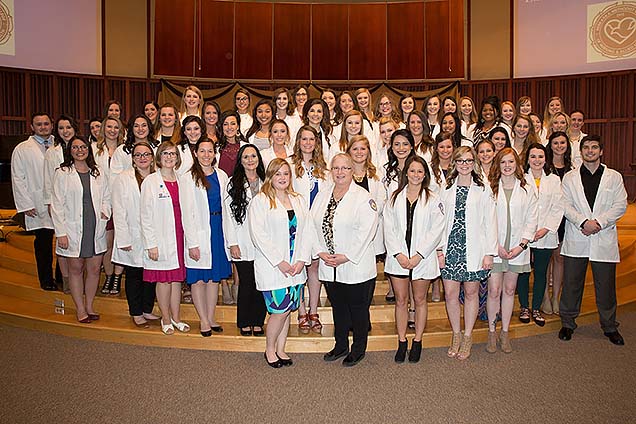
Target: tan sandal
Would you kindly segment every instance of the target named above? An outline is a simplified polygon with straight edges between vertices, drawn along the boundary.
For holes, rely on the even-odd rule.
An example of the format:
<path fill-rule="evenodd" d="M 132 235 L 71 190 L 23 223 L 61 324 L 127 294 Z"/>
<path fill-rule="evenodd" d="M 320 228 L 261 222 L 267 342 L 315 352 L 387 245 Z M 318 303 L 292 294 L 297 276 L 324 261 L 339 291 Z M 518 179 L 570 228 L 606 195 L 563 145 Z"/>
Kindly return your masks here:
<path fill-rule="evenodd" d="M 449 348 L 447 354 L 448 357 L 452 358 L 456 357 L 458 353 L 460 348 L 460 344 L 462 341 L 462 337 L 461 332 L 457 332 L 459 333 L 453 333 L 452 336 L 451 346 Z"/>
<path fill-rule="evenodd" d="M 458 353 L 456 357 L 459 360 L 465 360 L 469 358 L 471 353 L 472 341 L 472 335 L 467 337 L 464 333 L 462 340 L 460 348 Z"/>
<path fill-rule="evenodd" d="M 298 315 L 298 323 L 299 331 L 303 334 L 307 334 L 311 331 L 311 327 L 308 314 L 303 314 L 305 315 Z"/>
<path fill-rule="evenodd" d="M 310 323 L 310 327 L 312 332 L 320 334 L 322 330 L 323 326 L 319 319 L 319 314 L 315 313 L 317 314 L 308 314 L 308 319 Z"/>

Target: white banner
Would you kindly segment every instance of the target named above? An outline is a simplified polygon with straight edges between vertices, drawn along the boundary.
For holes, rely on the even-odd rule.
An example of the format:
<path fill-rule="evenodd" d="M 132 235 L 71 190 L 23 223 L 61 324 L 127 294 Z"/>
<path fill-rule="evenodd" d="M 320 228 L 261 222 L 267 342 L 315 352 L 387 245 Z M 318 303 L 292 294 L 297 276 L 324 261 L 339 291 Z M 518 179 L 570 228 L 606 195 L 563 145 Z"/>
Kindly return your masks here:
<path fill-rule="evenodd" d="M 602 3 L 587 5 L 587 26 L 588 30 L 587 47 L 587 62 L 591 63 L 636 58 L 636 1 L 614 1 Z"/>
<path fill-rule="evenodd" d="M 14 0 L 0 0 L 0 54 L 15 56 L 15 37 L 14 18 L 15 14 L 14 9 Z"/>

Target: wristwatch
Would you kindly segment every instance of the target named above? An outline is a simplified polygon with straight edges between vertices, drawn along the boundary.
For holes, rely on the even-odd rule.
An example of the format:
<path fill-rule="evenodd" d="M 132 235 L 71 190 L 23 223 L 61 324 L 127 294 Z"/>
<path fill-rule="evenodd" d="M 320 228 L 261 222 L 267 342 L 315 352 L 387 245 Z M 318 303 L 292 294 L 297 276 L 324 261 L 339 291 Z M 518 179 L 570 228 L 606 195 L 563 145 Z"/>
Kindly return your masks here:
<path fill-rule="evenodd" d="M 522 249 L 522 250 L 526 250 L 528 247 L 528 243 L 522 243 L 524 242 L 520 243 L 519 242 L 519 247 L 523 248 Z"/>

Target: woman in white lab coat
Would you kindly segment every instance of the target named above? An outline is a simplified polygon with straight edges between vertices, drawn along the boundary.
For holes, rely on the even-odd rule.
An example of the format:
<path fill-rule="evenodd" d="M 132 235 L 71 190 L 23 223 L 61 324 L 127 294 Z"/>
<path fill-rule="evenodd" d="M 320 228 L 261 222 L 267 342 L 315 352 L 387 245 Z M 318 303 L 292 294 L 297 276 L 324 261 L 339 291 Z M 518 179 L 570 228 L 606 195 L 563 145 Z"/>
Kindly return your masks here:
<path fill-rule="evenodd" d="M 178 147 L 181 159 L 181 164 L 177 172 L 179 176 L 183 175 L 190 170 L 193 164 L 193 158 L 195 147 L 200 140 L 207 137 L 206 128 L 204 122 L 197 116 L 191 115 L 184 118 L 180 131 L 180 140 L 177 146 Z"/>
<path fill-rule="evenodd" d="M 487 278 L 493 265 L 493 258 L 497 253 L 497 235 L 496 212 L 491 190 L 486 181 L 481 180 L 476 152 L 470 147 L 461 146 L 454 151 L 451 171 L 447 177 L 447 184 L 440 193 L 444 206 L 446 234 L 442 244 L 442 251 L 438 253 L 444 286 L 446 310 L 453 332 L 451 344 L 447 353 L 449 357 L 465 360 L 470 356 L 472 345 L 472 332 L 478 314 L 480 282 Z M 464 324 L 465 330 L 462 337 L 460 315 L 460 288 L 463 283 L 465 297 L 464 306 Z"/>
<path fill-rule="evenodd" d="M 409 355 L 409 362 L 419 362 L 422 346 L 422 335 L 427 321 L 427 293 L 430 282 L 439 276 L 439 267 L 436 251 L 441 242 L 444 231 L 444 214 L 439 197 L 428 188 L 431 178 L 427 163 L 417 155 L 413 155 L 407 160 L 404 171 L 401 175 L 399 186 L 388 201 L 384 209 L 384 231 L 387 250 L 387 254 L 384 271 L 391 276 L 396 296 L 395 314 L 398 333 L 398 348 L 394 358 L 395 362 L 402 363 L 406 360 L 407 342 L 406 336 L 408 316 L 409 282 L 414 293 L 415 319 L 415 334 Z"/>
<path fill-rule="evenodd" d="M 56 255 L 68 257 L 69 271 L 69 283 L 78 321 L 82 323 L 88 323 L 99 320 L 100 316 L 93 310 L 93 301 L 97 290 L 102 257 L 106 249 L 106 224 L 111 214 L 111 201 L 108 181 L 103 170 L 98 167 L 91 152 L 89 143 L 85 139 L 75 136 L 67 145 L 66 159 L 57 170 L 54 180 L 51 214 L 57 239 Z"/>
<path fill-rule="evenodd" d="M 256 249 L 254 265 L 257 289 L 263 293 L 265 304 L 270 316 L 266 330 L 266 343 L 265 360 L 271 367 L 278 368 L 292 364 L 292 360 L 285 351 L 290 313 L 298 308 L 303 286 L 306 280 L 305 266 L 311 264 L 311 251 L 314 241 L 312 224 L 308 208 L 302 197 L 293 191 L 291 181 L 291 168 L 287 161 L 277 158 L 272 161 L 268 167 L 265 180 L 259 194 L 252 199 L 248 212 L 248 221 L 251 237 Z"/>
<path fill-rule="evenodd" d="M 487 307 L 489 326 L 487 352 L 495 353 L 497 349 L 497 341 L 496 330 L 497 316 L 500 312 L 502 324 L 499 343 L 503 352 L 511 354 L 512 350 L 509 333 L 509 328 L 513 307 L 518 275 L 530 271 L 530 253 L 527 246 L 534 238 L 537 226 L 537 196 L 535 186 L 527 184 L 520 158 L 512 147 L 507 147 L 498 152 L 494 160 L 493 168 L 490 174 L 490 183 L 496 203 L 498 236 L 498 255 L 494 260 L 493 268 L 488 283 L 488 296 Z"/>
<path fill-rule="evenodd" d="M 331 184 L 322 149 L 322 144 L 317 130 L 309 124 L 300 128 L 297 134 L 294 152 L 291 158 L 292 174 L 292 182 L 294 191 L 300 194 L 307 207 L 311 208 L 316 197 L 320 191 Z M 322 284 L 318 276 L 318 260 L 314 259 L 307 269 L 307 285 L 309 293 L 309 308 L 305 305 L 304 296 L 302 296 L 298 314 L 298 326 L 301 333 L 306 334 L 312 331 L 319 334 L 323 329 L 317 312 Z"/>
<path fill-rule="evenodd" d="M 252 199 L 258 194 L 265 179 L 265 169 L 259 150 L 255 145 L 247 144 L 239 148 L 238 159 L 233 174 L 228 183 L 227 192 L 224 197 L 225 205 L 223 218 L 224 222 L 224 235 L 226 246 L 230 250 L 231 259 L 236 269 L 240 283 L 238 287 L 237 302 L 237 326 L 242 336 L 259 336 L 264 334 L 263 327 L 266 311 L 262 295 L 256 288 L 254 268 L 255 248 L 250 237 L 247 219 L 247 210 Z"/>
<path fill-rule="evenodd" d="M 328 160 L 328 156 L 331 146 L 336 144 L 336 139 L 332 132 L 332 127 L 328 107 L 326 103 L 323 100 L 314 98 L 309 100 L 305 105 L 303 111 L 303 125 L 308 125 L 314 128 L 317 132 L 319 137 L 318 138 L 322 146 L 322 151 L 326 161 Z"/>
<path fill-rule="evenodd" d="M 363 129 L 363 117 L 362 113 L 354 109 L 345 114 L 342 126 L 343 126 L 340 136 L 337 142 L 332 144 L 329 151 L 327 162 L 330 162 L 336 154 L 346 152 L 347 146 L 350 139 L 354 136 L 364 134 Z"/>
<path fill-rule="evenodd" d="M 521 308 L 519 318 L 522 323 L 529 323 L 531 318 L 538 326 L 542 326 L 546 323 L 540 311 L 546 285 L 547 272 L 551 257 L 559 242 L 557 232 L 563 216 L 563 203 L 561 189 L 561 182 L 558 176 L 550 172 L 550 167 L 546 159 L 548 150 L 539 141 L 528 146 L 525 160 L 526 180 L 529 186 L 535 186 L 538 192 L 538 213 L 537 230 L 530 244 L 533 261 L 534 278 L 532 302 L 532 310 L 529 309 L 529 272 L 520 274 L 518 279 L 517 290 Z"/>
<path fill-rule="evenodd" d="M 162 317 L 161 322 L 162 332 L 167 335 L 174 334 L 175 328 L 185 333 L 191 329 L 188 324 L 180 320 L 181 283 L 185 280 L 186 274 L 184 258 L 184 232 L 182 224 L 182 212 L 179 197 L 179 186 L 176 171 L 181 164 L 178 147 L 168 140 L 159 145 L 155 157 L 157 171 L 144 179 L 141 187 L 140 210 L 145 212 L 141 215 L 142 240 L 144 249 L 143 260 L 143 280 L 156 283 L 156 294 Z"/>
<path fill-rule="evenodd" d="M 110 182 L 112 176 L 111 165 L 112 158 L 117 148 L 123 144 L 124 136 L 124 128 L 122 122 L 117 118 L 113 116 L 108 116 L 102 123 L 96 144 L 92 145 L 95 160 L 101 171 Z M 114 235 L 114 226 L 111 218 L 106 227 L 107 243 L 107 250 L 103 257 L 103 266 L 106 277 L 101 292 L 103 294 L 109 294 L 118 295 L 120 291 L 123 271 L 123 267 L 112 263 L 112 254 Z"/>
<path fill-rule="evenodd" d="M 113 218 L 115 229 L 115 237 L 112 261 L 125 267 L 126 280 L 125 289 L 130 315 L 135 325 L 144 328 L 148 328 L 148 320 L 155 320 L 159 318 L 152 314 L 155 298 L 155 285 L 143 280 L 143 257 L 144 251 L 141 236 L 141 223 L 140 196 L 141 184 L 146 177 L 155 171 L 153 146 L 145 141 L 140 141 L 133 146 L 130 153 L 132 168 L 124 170 L 118 175 L 114 177 L 111 189 L 112 195 Z"/>
<path fill-rule="evenodd" d="M 349 366 L 355 365 L 365 357 L 370 322 L 368 297 L 374 286 L 377 274 L 373 241 L 376 232 L 378 216 L 377 205 L 368 192 L 353 182 L 353 162 L 349 155 L 342 153 L 335 156 L 331 163 L 331 172 L 334 185 L 320 192 L 316 198 L 312 207 L 312 215 L 319 242 L 314 250 L 319 255 L 319 279 L 324 282 L 333 311 L 335 332 L 335 347 L 323 356 L 326 361 L 333 361 L 346 355 L 342 365 Z M 353 344 L 349 353 L 348 332 L 353 328 Z"/>
<path fill-rule="evenodd" d="M 110 165 L 110 170 L 112 175 L 117 175 L 124 171 L 133 168 L 133 162 L 131 156 L 133 148 L 137 143 L 144 142 L 149 143 L 154 150 L 159 145 L 155 138 L 154 128 L 149 118 L 143 114 L 139 114 L 132 118 L 129 123 L 126 138 L 123 144 L 119 145 L 113 154 Z"/>
<path fill-rule="evenodd" d="M 54 146 L 46 151 L 44 158 L 44 188 L 43 192 L 44 198 L 44 204 L 50 206 L 52 197 L 54 175 L 56 171 L 64 161 L 64 153 L 70 140 L 80 133 L 78 124 L 72 117 L 65 115 L 61 115 L 56 121 L 53 128 Z M 63 291 L 68 294 L 70 290 L 68 283 L 68 265 L 65 257 L 61 256 L 57 258 L 56 268 L 56 273 L 61 273 L 63 284 Z"/>
<path fill-rule="evenodd" d="M 262 158 L 264 168 L 266 168 L 273 159 L 278 157 L 279 158 L 287 160 L 293 153 L 293 149 L 291 141 L 290 131 L 288 125 L 284 120 L 274 119 L 271 124 L 269 135 L 269 147 L 260 151 L 260 155 Z M 239 160 L 237 160 L 238 165 Z"/>
<path fill-rule="evenodd" d="M 224 199 L 227 188 L 228 178 L 224 171 L 217 168 L 214 144 L 204 136 L 197 143 L 194 150 L 194 161 L 190 170 L 179 178 L 180 199 L 183 209 L 182 217 L 185 236 L 186 258 L 186 282 L 191 288 L 193 301 L 200 319 L 200 332 L 203 337 L 209 337 L 213 332 L 222 332 L 222 327 L 216 322 L 215 313 L 220 281 L 229 278 L 232 272 L 228 253 L 226 249 L 223 235 L 225 223 L 223 217 Z"/>

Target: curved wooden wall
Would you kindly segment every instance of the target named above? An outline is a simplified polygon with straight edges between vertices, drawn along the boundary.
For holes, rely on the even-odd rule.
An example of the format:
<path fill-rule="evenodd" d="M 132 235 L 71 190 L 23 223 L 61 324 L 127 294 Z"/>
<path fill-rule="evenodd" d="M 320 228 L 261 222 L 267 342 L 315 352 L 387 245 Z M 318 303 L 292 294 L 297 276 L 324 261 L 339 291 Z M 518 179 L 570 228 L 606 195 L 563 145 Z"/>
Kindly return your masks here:
<path fill-rule="evenodd" d="M 154 75 L 204 78 L 248 80 L 367 81 L 464 78 L 464 0 L 430 0 L 426 1 L 349 3 L 345 2 L 258 2 L 199 0 L 155 0 L 154 51 Z"/>

